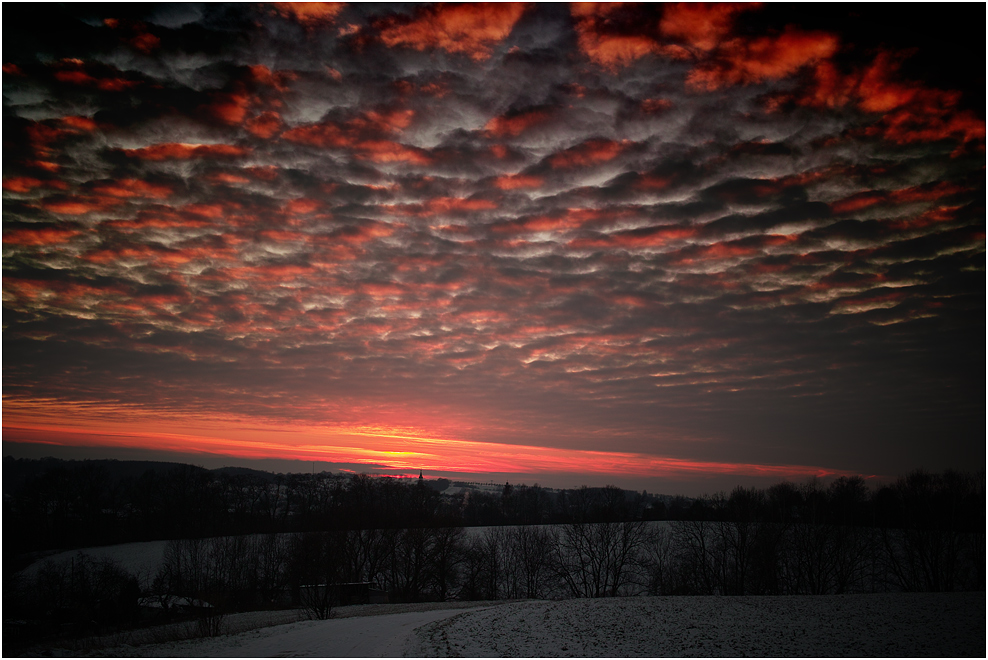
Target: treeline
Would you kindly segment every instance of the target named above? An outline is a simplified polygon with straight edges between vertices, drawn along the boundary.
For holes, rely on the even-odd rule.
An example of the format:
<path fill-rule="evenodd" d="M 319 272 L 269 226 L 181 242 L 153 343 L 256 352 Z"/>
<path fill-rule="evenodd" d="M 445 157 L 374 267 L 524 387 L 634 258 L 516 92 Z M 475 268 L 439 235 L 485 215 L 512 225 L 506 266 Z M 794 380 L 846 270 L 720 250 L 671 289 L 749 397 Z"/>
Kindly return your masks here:
<path fill-rule="evenodd" d="M 970 475 L 949 471 L 937 475 L 918 471 L 889 485 L 870 492 L 861 478 L 838 478 L 826 489 L 812 482 L 799 487 L 785 482 L 764 490 L 737 488 L 729 495 L 704 499 L 705 514 L 671 524 L 663 539 L 653 547 L 649 592 L 665 594 L 836 594 L 857 592 L 985 590 L 985 474 Z"/>
<path fill-rule="evenodd" d="M 578 515 L 570 501 L 573 491 L 553 491 L 535 486 L 503 486 L 497 494 L 477 490 L 449 495 L 449 480 L 423 480 L 320 473 L 275 474 L 245 469 L 210 470 L 183 464 L 136 464 L 148 467 L 138 473 L 129 462 L 105 461 L 15 460 L 7 457 L 4 461 L 4 528 L 13 531 L 8 555 L 46 549 L 84 547 L 125 542 L 260 533 L 442 526 L 477 526 L 563 523 Z M 623 515 L 663 519 L 670 513 L 681 514 L 688 510 L 689 500 L 680 497 L 669 510 L 654 496 L 611 488 L 619 506 L 641 500 Z"/>
<path fill-rule="evenodd" d="M 207 634 L 221 632 L 224 613 L 257 609 L 302 608 L 315 618 L 327 618 L 335 605 L 352 601 L 355 587 L 379 589 L 392 602 L 669 595 L 843 594 L 863 592 L 985 590 L 985 476 L 946 472 L 939 474 L 916 472 L 878 490 L 869 490 L 861 478 L 840 478 L 825 487 L 814 481 L 798 485 L 784 482 L 763 490 L 746 488 L 693 500 L 680 521 L 647 521 L 647 499 L 613 487 L 578 489 L 564 493 L 566 522 L 470 528 L 444 521 L 425 505 L 442 499 L 422 481 L 398 488 L 393 481 L 358 478 L 345 482 L 356 488 L 395 488 L 413 512 L 431 514 L 402 526 L 363 529 L 340 526 L 324 530 L 185 538 L 168 542 L 163 563 L 153 575 L 131 576 L 111 562 L 80 556 L 63 563 L 47 561 L 32 578 L 5 576 L 4 606 L 10 616 L 32 622 L 39 631 L 63 630 L 68 623 L 90 632 L 136 625 L 155 603 L 175 617 L 177 597 L 188 606 L 181 611 Z M 502 491 L 502 513 L 525 488 Z"/>
<path fill-rule="evenodd" d="M 698 499 L 691 519 L 666 522 L 644 521 L 642 499 L 630 500 L 617 488 L 583 488 L 568 493 L 570 521 L 551 525 L 515 525 L 474 529 L 447 525 L 383 529 L 347 530 L 173 541 L 155 587 L 159 593 L 187 593 L 219 604 L 260 607 L 286 602 L 310 608 L 317 616 L 327 615 L 332 603 L 346 600 L 332 589 L 355 583 L 371 584 L 385 591 L 391 602 L 668 595 L 834 594 L 865 592 L 983 590 L 985 586 L 984 476 L 917 472 L 880 490 L 870 491 L 861 478 L 840 478 L 825 488 L 813 481 L 799 486 L 784 482 L 765 490 L 737 488 L 729 494 Z"/>
<path fill-rule="evenodd" d="M 861 478 L 839 478 L 825 488 L 812 481 L 799 486 L 786 482 L 764 490 L 736 489 L 733 493 L 697 498 L 658 496 L 611 487 L 558 490 L 506 484 L 496 492 L 452 489 L 448 480 L 403 479 L 324 473 L 277 474 L 237 468 L 209 470 L 189 465 L 107 461 L 16 460 L 4 458 L 4 521 L 6 560 L 29 551 L 83 547 L 135 541 L 314 531 L 562 524 L 576 522 L 673 521 L 765 523 L 788 529 L 795 525 L 904 529 L 946 526 L 959 531 L 983 534 L 985 521 L 984 475 L 916 473 L 877 489 L 869 489 Z"/>

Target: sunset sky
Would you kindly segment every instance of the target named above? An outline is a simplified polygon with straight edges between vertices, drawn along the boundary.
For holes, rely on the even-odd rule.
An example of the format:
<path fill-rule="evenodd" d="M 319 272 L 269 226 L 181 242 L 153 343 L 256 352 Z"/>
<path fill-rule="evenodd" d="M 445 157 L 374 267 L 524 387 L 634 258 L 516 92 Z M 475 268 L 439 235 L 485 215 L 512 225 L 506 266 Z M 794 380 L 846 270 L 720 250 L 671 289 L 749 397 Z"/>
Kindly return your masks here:
<path fill-rule="evenodd" d="M 463 5 L 307 4 L 57 5 L 3 5 L 3 454 L 100 455 L 270 467 L 293 460 L 387 474 L 464 475 L 565 486 L 614 484 L 671 493 L 730 483 L 861 474 L 884 480 L 914 469 L 981 469 L 985 460 L 985 182 L 984 5 L 665 5 L 521 4 Z"/>

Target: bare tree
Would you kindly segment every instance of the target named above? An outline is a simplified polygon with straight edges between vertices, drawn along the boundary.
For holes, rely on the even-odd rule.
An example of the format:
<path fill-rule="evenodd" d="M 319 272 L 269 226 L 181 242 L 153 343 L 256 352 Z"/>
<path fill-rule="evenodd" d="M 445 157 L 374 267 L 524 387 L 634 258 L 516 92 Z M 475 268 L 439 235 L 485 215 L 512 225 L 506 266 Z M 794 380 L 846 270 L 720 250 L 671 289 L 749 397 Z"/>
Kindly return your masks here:
<path fill-rule="evenodd" d="M 465 530 L 460 527 L 443 527 L 431 530 L 432 540 L 430 551 L 429 562 L 433 594 L 440 601 L 446 601 L 456 581 L 458 567 L 464 561 L 465 549 Z"/>
<path fill-rule="evenodd" d="M 552 588 L 551 581 L 554 576 L 552 560 L 559 542 L 559 536 L 554 526 L 523 525 L 514 528 L 509 532 L 508 539 L 510 550 L 510 565 L 518 573 L 521 590 L 519 596 L 527 598 L 545 598 Z"/>
<path fill-rule="evenodd" d="M 654 596 L 676 594 L 680 589 L 678 576 L 679 568 L 673 540 L 672 528 L 663 524 L 655 524 L 650 528 L 648 536 L 644 545 L 642 564 L 645 578 L 644 583 L 645 593 Z"/>
<path fill-rule="evenodd" d="M 592 523 L 576 522 L 566 525 L 563 529 L 558 547 L 557 566 L 560 576 L 573 596 L 593 598 L 618 595 L 619 591 L 630 582 L 630 570 L 639 564 L 639 553 L 644 548 L 647 537 L 647 524 L 643 521 L 597 522 Z"/>
<path fill-rule="evenodd" d="M 311 618 L 322 620 L 329 618 L 339 596 L 338 589 L 340 580 L 341 548 L 342 544 L 339 533 L 296 533 L 292 538 L 292 546 L 291 551 L 293 575 L 298 593 L 298 602 Z"/>
<path fill-rule="evenodd" d="M 711 595 L 717 593 L 717 582 L 715 578 L 719 571 L 717 554 L 713 545 L 713 530 L 716 524 L 706 520 L 694 520 L 676 521 L 671 523 L 673 542 L 678 554 L 683 587 L 688 594 Z"/>
<path fill-rule="evenodd" d="M 432 541 L 430 530 L 423 528 L 411 528 L 399 531 L 394 538 L 394 547 L 388 558 L 388 564 L 384 573 L 386 580 L 386 586 L 392 598 L 400 602 L 419 602 L 424 595 L 427 578 L 427 566 Z"/>
<path fill-rule="evenodd" d="M 511 581 L 508 574 L 511 562 L 509 553 L 510 547 L 506 528 L 498 527 L 489 527 L 481 534 L 471 537 L 466 549 L 463 564 L 463 595 L 471 599 L 494 600 L 507 597 Z"/>

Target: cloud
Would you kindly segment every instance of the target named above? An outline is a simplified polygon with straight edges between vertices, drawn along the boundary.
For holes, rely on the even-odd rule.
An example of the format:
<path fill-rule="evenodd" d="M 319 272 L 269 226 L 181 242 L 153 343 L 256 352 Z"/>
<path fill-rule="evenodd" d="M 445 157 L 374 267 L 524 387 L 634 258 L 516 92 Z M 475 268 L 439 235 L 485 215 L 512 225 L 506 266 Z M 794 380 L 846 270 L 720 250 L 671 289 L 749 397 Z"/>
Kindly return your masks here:
<path fill-rule="evenodd" d="M 310 29 L 333 24 L 347 3 L 329 2 L 286 2 L 284 3 L 271 3 L 274 12 L 281 16 L 295 20 L 305 27 Z"/>
<path fill-rule="evenodd" d="M 526 9 L 525 3 L 476 3 L 443 5 L 419 9 L 411 20 L 396 18 L 383 19 L 376 26 L 379 32 L 378 37 L 389 48 L 406 47 L 421 51 L 435 49 L 440 49 L 452 54 L 462 54 L 476 61 L 483 61 L 491 57 L 492 49 L 506 39 Z"/>
<path fill-rule="evenodd" d="M 666 6 L 658 29 L 664 37 L 685 42 L 690 48 L 703 52 L 711 51 L 717 47 L 732 33 L 735 16 L 743 11 L 753 9 L 753 5 L 737 3 L 671 3 Z"/>
<path fill-rule="evenodd" d="M 550 111 L 535 109 L 504 116 L 493 117 L 483 128 L 494 138 L 516 137 L 531 127 L 550 120 Z"/>
<path fill-rule="evenodd" d="M 559 453 L 605 449 L 646 461 L 648 456 L 694 464 L 807 465 L 885 473 L 938 462 L 927 441 L 947 416 L 960 428 L 980 430 L 983 396 L 970 356 L 982 351 L 984 307 L 984 124 L 955 90 L 917 78 L 904 53 L 850 41 L 846 32 L 797 20 L 766 23 L 768 8 L 746 5 L 422 5 L 357 5 L 339 6 L 206 6 L 165 23 L 104 15 L 64 40 L 36 32 L 39 45 L 17 51 L 5 67 L 4 285 L 5 401 L 55 401 L 105 420 L 123 403 L 145 425 L 165 414 L 236 417 L 287 429 L 295 425 L 400 428 L 460 442 L 537 446 Z M 130 39 L 150 33 L 160 41 L 143 50 Z M 950 460 L 969 460 L 972 450 L 960 444 Z"/>
<path fill-rule="evenodd" d="M 220 157 L 218 158 L 243 156 L 249 153 L 249 148 L 226 144 L 200 144 L 178 143 L 163 143 L 134 149 L 122 149 L 121 152 L 126 156 L 149 161 L 180 160 L 199 158 Z"/>
<path fill-rule="evenodd" d="M 836 36 L 821 32 L 806 32 L 794 29 L 787 29 L 781 35 L 750 39 L 740 38 L 729 41 L 721 45 L 713 58 L 694 69 L 687 77 L 687 86 L 694 90 L 714 91 L 725 86 L 755 84 L 788 76 L 797 72 L 802 68 L 833 57 L 838 49 L 839 41 Z"/>
<path fill-rule="evenodd" d="M 592 139 L 552 156 L 548 159 L 548 164 L 554 168 L 560 168 L 585 167 L 610 161 L 614 159 L 632 145 L 628 140 L 618 141 L 599 139 Z"/>

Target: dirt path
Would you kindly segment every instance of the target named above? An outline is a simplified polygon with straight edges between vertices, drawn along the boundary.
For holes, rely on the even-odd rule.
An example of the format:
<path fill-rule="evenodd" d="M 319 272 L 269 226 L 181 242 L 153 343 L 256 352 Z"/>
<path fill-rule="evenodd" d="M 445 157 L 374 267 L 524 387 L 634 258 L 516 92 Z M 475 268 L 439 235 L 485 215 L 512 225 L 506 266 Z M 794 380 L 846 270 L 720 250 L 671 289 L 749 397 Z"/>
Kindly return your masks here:
<path fill-rule="evenodd" d="M 103 656 L 180 657 L 403 657 L 415 629 L 455 615 L 486 609 L 481 607 L 407 612 L 374 616 L 360 616 L 320 621 L 305 621 L 259 629 L 215 638 L 131 647 L 116 647 L 97 654 Z"/>

